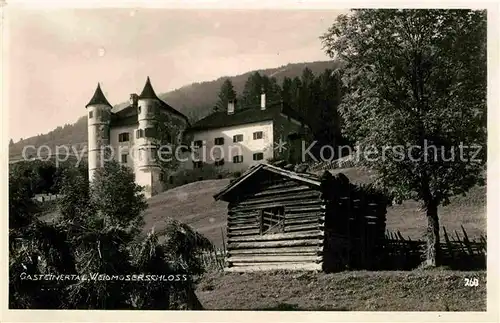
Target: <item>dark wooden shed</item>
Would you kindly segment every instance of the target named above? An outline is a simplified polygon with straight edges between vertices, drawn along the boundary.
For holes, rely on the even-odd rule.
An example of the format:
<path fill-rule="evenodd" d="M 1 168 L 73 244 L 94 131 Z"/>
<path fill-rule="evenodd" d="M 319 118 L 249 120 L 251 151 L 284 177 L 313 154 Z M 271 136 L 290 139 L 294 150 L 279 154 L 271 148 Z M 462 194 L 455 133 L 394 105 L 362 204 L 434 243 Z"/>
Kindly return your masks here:
<path fill-rule="evenodd" d="M 385 216 L 387 204 L 379 194 L 367 192 L 350 183 L 346 176 L 339 174 L 335 176 L 326 171 L 322 176 L 305 173 L 298 173 L 268 164 L 259 164 L 249 170 L 213 197 L 217 200 L 228 201 L 227 244 L 228 253 L 226 261 L 228 271 L 247 271 L 280 269 L 329 271 L 349 268 L 368 268 L 376 266 L 376 256 L 385 235 Z"/>

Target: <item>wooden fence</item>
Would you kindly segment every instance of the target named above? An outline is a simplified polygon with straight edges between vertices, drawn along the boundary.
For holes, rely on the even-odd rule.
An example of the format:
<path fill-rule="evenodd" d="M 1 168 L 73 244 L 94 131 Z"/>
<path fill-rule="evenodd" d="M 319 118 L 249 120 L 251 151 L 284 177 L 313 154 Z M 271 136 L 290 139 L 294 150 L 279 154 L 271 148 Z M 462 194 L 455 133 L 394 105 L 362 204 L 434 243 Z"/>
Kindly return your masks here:
<path fill-rule="evenodd" d="M 226 265 L 226 261 L 227 251 L 223 249 L 214 248 L 213 250 L 202 253 L 200 259 L 201 263 L 205 269 L 205 270 L 209 272 L 214 271 L 222 271 Z"/>
<path fill-rule="evenodd" d="M 454 269 L 465 270 L 482 269 L 486 268 L 486 238 L 482 235 L 477 239 L 470 240 L 465 229 L 462 225 L 461 228 L 463 233 L 459 234 L 456 230 L 453 234 L 448 233 L 444 226 L 442 229 L 441 254 L 442 265 Z M 425 257 L 425 252 L 426 242 L 422 240 L 411 240 L 409 237 L 405 239 L 398 230 L 397 232 L 386 232 L 386 237 L 380 264 L 384 264 L 382 269 L 412 269 L 417 267 Z"/>
<path fill-rule="evenodd" d="M 226 243 L 224 236 L 224 232 L 221 226 L 222 248 L 217 248 L 215 247 L 211 250 L 202 253 L 200 257 L 200 261 L 202 265 L 206 271 L 221 271 L 225 269 L 226 263 L 227 252 Z"/>
<path fill-rule="evenodd" d="M 451 234 L 443 226 L 441 236 L 441 249 L 442 265 L 457 270 L 467 270 L 486 269 L 487 242 L 486 237 L 481 236 L 475 239 L 470 239 L 464 227 L 461 225 L 461 233 L 455 231 Z M 425 258 L 426 241 L 422 240 L 412 240 L 410 237 L 404 238 L 400 231 L 392 232 L 386 230 L 385 239 L 385 243 L 377 256 L 378 260 L 377 265 L 364 269 L 381 270 L 409 270 L 417 268 Z M 207 271 L 222 271 L 226 264 L 227 251 L 225 242 L 222 248 L 214 248 L 214 249 L 203 253 L 200 260 Z"/>

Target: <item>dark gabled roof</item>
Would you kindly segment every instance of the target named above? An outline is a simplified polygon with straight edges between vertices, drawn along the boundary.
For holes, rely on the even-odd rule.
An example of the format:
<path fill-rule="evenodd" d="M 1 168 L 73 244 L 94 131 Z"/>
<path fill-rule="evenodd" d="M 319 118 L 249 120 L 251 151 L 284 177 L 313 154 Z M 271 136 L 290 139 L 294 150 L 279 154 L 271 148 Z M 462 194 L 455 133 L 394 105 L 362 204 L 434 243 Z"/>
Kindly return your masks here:
<path fill-rule="evenodd" d="M 321 178 L 316 175 L 308 173 L 299 173 L 288 170 L 269 164 L 261 163 L 251 168 L 240 176 L 238 179 L 231 183 L 213 196 L 215 200 L 224 200 L 224 197 L 228 194 L 234 189 L 252 177 L 256 174 L 260 172 L 265 171 L 271 172 L 291 179 L 296 180 L 312 185 L 319 187 L 321 186 Z"/>
<path fill-rule="evenodd" d="M 149 76 L 148 75 L 146 83 L 140 95 L 139 94 L 139 99 L 159 99 L 156 94 L 151 84 Z"/>
<path fill-rule="evenodd" d="M 91 105 L 103 104 L 109 106 L 111 109 L 112 107 L 110 103 L 109 103 L 101 89 L 100 84 L 99 82 L 93 96 L 86 106 L 85 105 L 86 108 Z"/>
<path fill-rule="evenodd" d="M 137 125 L 138 123 L 138 117 L 137 110 L 132 107 L 133 106 L 129 106 L 112 114 L 111 115 L 110 125 L 113 127 L 122 126 Z M 132 111 L 132 109 L 134 113 L 130 114 Z"/>
<path fill-rule="evenodd" d="M 274 120 L 280 114 L 293 119 L 304 124 L 303 118 L 300 117 L 299 114 L 282 102 L 277 103 L 271 104 L 265 110 L 261 110 L 260 107 L 254 107 L 237 110 L 232 114 L 228 114 L 227 111 L 221 111 L 213 113 L 195 123 L 188 131 L 191 132 L 210 129 L 234 126 L 270 120 Z"/>
<path fill-rule="evenodd" d="M 117 111 L 112 114 L 119 118 L 122 118 L 134 115 L 137 119 L 138 110 L 131 105 L 129 105 Z"/>
<path fill-rule="evenodd" d="M 174 108 L 169 105 L 165 102 L 160 99 L 158 99 L 162 108 L 167 110 L 173 114 L 174 114 L 184 119 L 189 127 L 189 124 L 190 126 L 189 120 L 184 114 L 178 111 Z"/>

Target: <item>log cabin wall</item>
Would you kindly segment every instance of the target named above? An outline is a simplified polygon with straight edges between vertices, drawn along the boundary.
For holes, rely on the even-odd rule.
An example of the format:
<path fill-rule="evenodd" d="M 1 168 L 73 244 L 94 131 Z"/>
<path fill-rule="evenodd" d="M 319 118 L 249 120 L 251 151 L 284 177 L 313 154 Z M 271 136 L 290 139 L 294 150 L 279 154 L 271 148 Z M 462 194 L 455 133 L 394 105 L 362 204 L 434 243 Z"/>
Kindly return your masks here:
<path fill-rule="evenodd" d="M 324 271 L 335 271 L 347 269 L 376 269 L 381 266 L 380 262 L 385 236 L 387 200 L 386 196 L 371 188 L 352 184 L 344 175 L 340 174 L 335 177 L 326 171 L 321 180 L 321 187 L 328 215 L 325 224 Z"/>
<path fill-rule="evenodd" d="M 227 261 L 228 271 L 245 271 L 279 269 L 290 269 L 321 270 L 323 258 L 324 226 L 326 211 L 326 207 L 318 187 L 275 174 L 267 173 L 264 177 L 260 176 L 253 178 L 253 184 L 247 185 L 234 193 L 234 197 L 228 207 L 228 254 Z"/>
<path fill-rule="evenodd" d="M 334 176 L 329 172 L 325 172 L 321 178 L 312 174 L 291 172 L 276 167 L 262 164 L 250 170 L 214 197 L 229 202 L 227 231 L 228 241 L 227 271 L 246 271 L 280 269 L 295 269 L 333 271 L 349 269 L 379 269 L 385 241 L 385 218 L 388 199 L 378 191 L 369 186 L 360 186 L 350 183 L 348 178 L 342 174 Z"/>

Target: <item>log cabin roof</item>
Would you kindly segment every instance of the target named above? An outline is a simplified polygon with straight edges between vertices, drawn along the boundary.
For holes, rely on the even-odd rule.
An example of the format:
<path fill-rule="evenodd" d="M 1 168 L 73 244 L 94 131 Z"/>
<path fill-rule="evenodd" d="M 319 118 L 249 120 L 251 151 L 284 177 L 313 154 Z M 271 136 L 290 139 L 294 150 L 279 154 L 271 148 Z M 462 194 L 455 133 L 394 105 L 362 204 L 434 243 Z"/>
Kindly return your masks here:
<path fill-rule="evenodd" d="M 231 183 L 213 196 L 215 200 L 224 200 L 228 196 L 230 192 L 239 187 L 244 183 L 261 172 L 270 172 L 281 175 L 281 176 L 291 178 L 289 179 L 300 181 L 310 185 L 317 186 L 319 189 L 321 185 L 321 178 L 316 175 L 308 173 L 299 173 L 281 168 L 270 164 L 262 163 L 252 167 L 247 171 L 241 175 L 238 179 Z"/>

